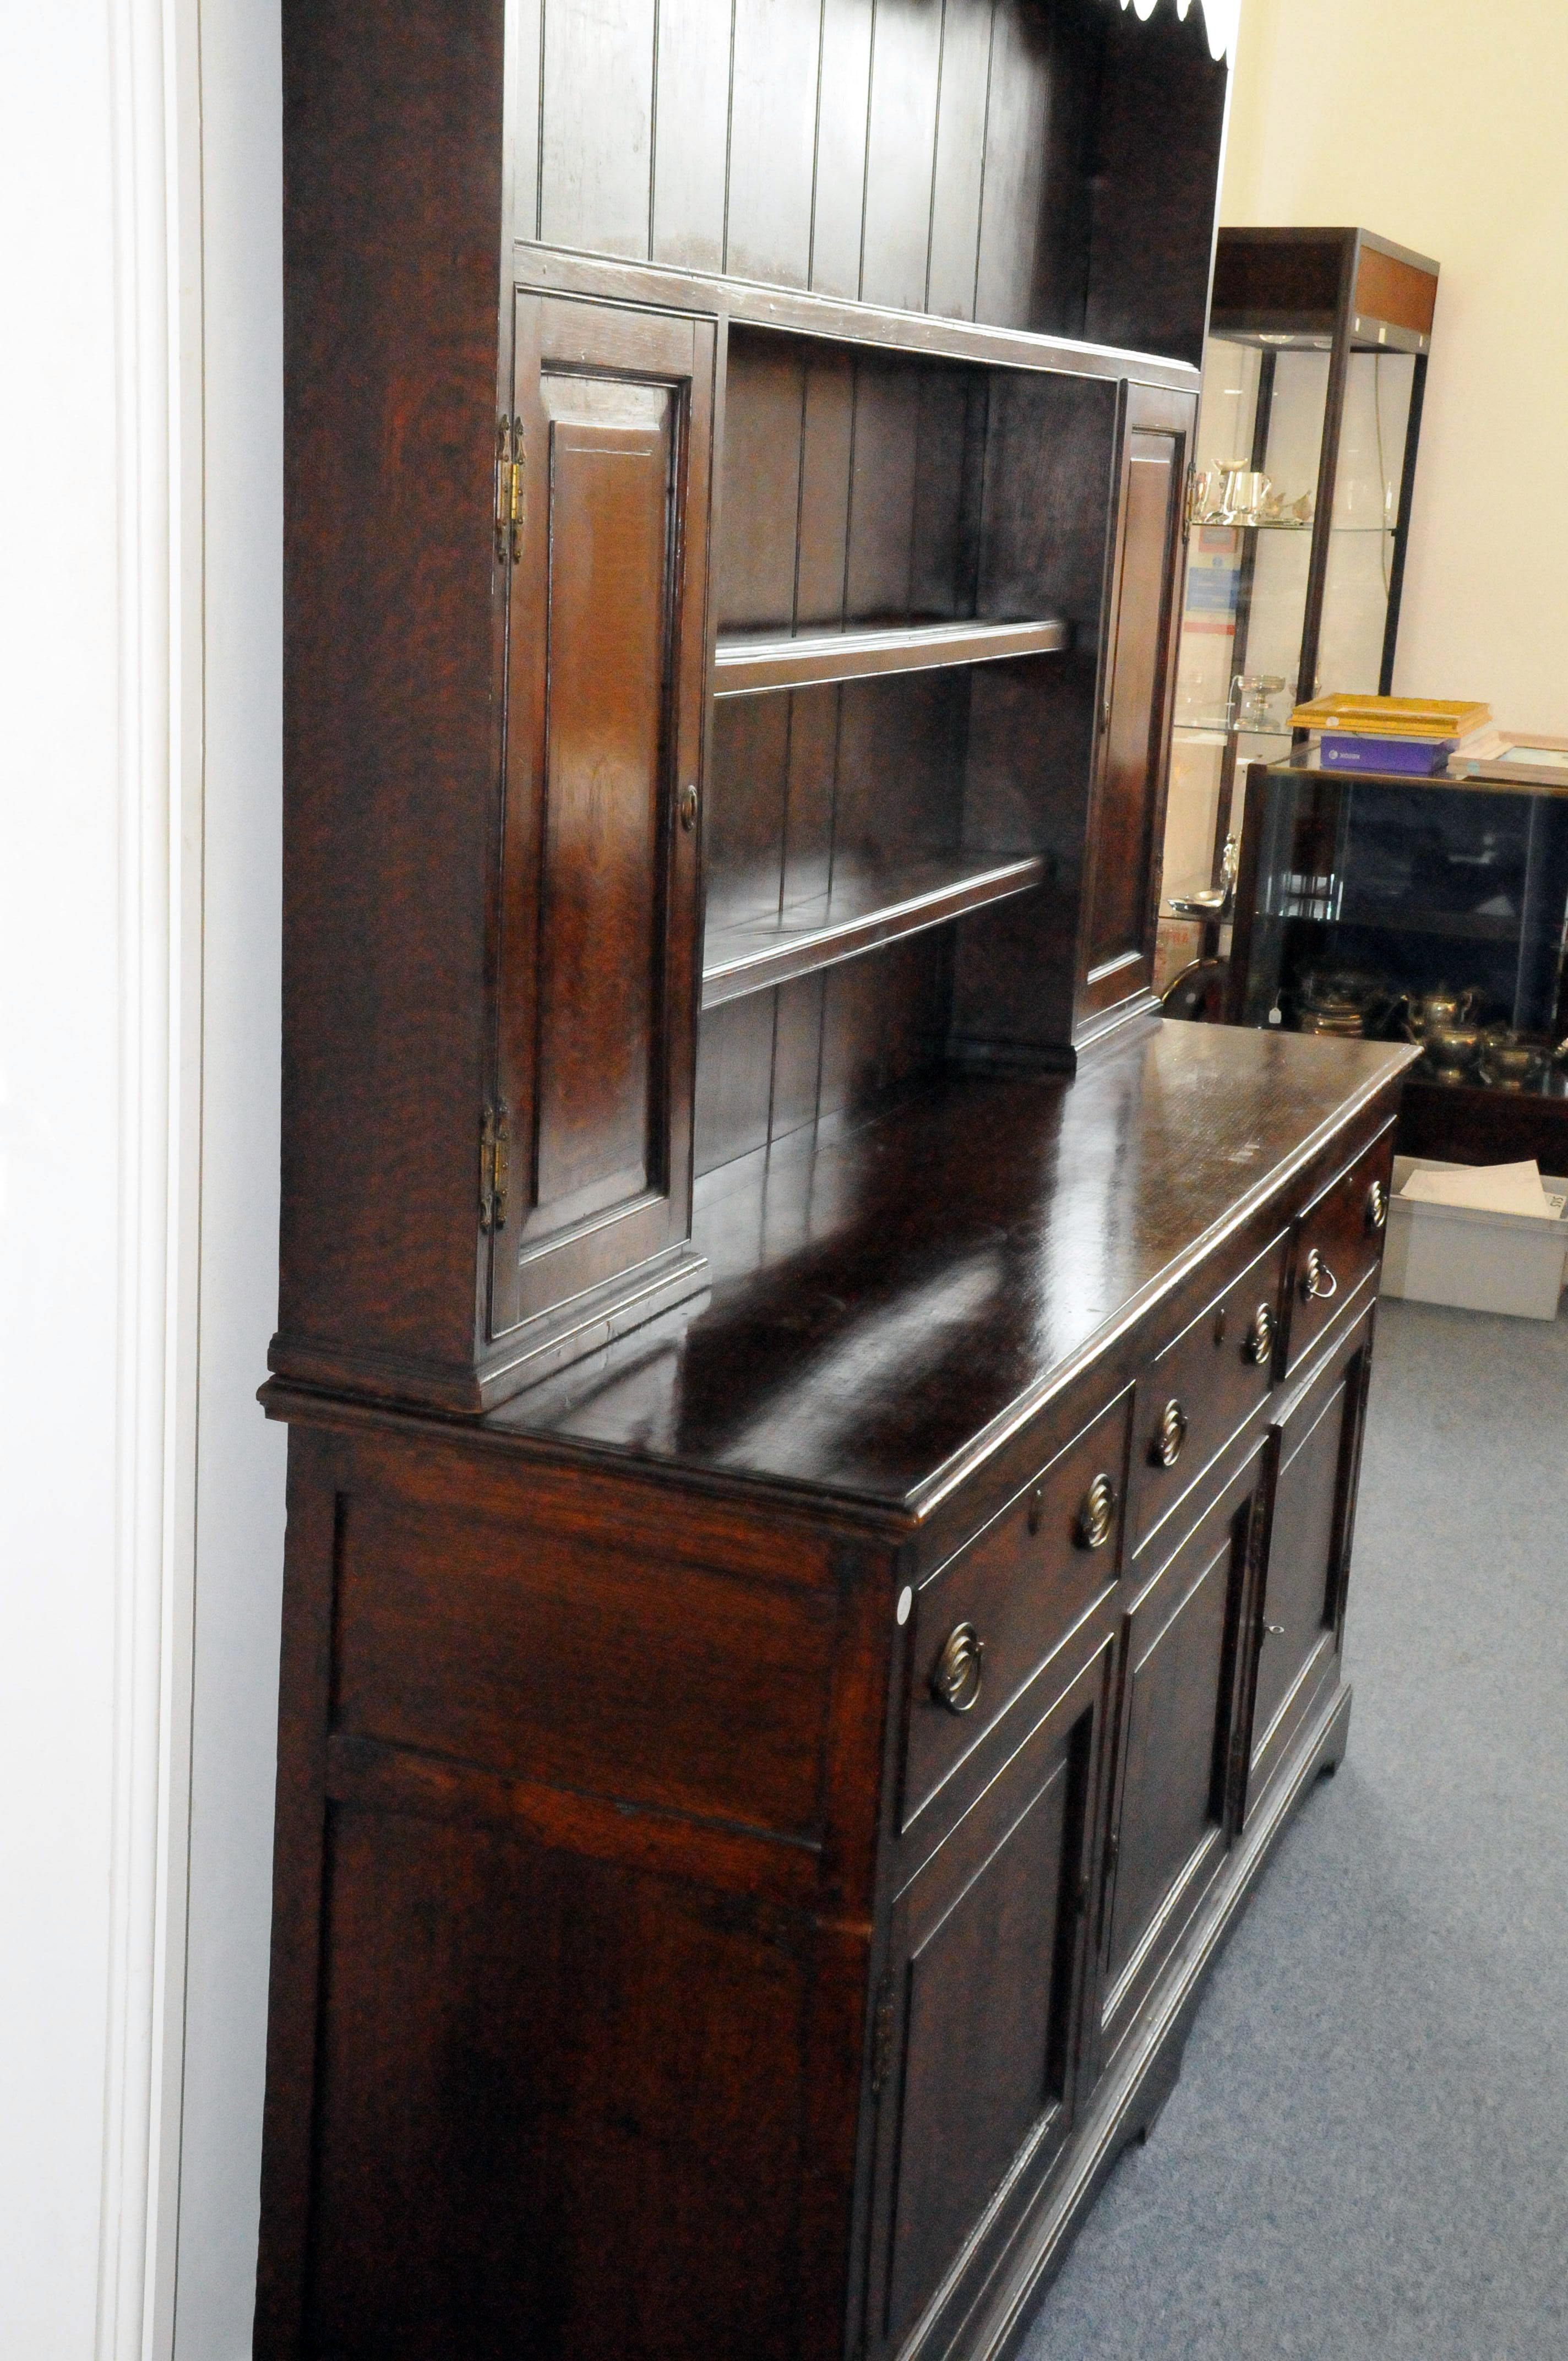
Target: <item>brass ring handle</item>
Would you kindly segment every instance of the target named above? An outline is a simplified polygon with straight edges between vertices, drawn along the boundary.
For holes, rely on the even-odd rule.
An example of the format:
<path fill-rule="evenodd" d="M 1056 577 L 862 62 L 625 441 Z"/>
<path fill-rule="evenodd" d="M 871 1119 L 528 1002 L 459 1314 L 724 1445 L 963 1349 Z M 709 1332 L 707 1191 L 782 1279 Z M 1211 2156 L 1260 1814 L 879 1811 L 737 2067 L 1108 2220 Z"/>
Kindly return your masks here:
<path fill-rule="evenodd" d="M 682 829 L 687 832 L 695 830 L 696 824 L 699 800 L 697 788 L 695 783 L 690 783 L 682 790 L 679 799 L 679 817 Z"/>
<path fill-rule="evenodd" d="M 1188 1431 L 1188 1417 L 1179 1400 L 1173 1397 L 1165 1404 L 1157 1425 L 1151 1447 L 1153 1464 L 1168 1468 L 1176 1464 Z"/>
<path fill-rule="evenodd" d="M 945 1641 L 930 1677 L 930 1691 L 936 1701 L 957 1715 L 972 1709 L 981 1691 L 983 1645 L 973 1625 L 966 1620 L 955 1625 Z"/>
<path fill-rule="evenodd" d="M 1267 1302 L 1260 1302 L 1256 1307 L 1247 1332 L 1244 1348 L 1245 1359 L 1257 1366 L 1265 1366 L 1271 1358 L 1275 1338 L 1276 1325 L 1273 1311 Z"/>
<path fill-rule="evenodd" d="M 1080 1546 L 1091 1551 L 1101 1548 L 1108 1542 L 1113 1531 L 1117 1501 L 1115 1488 L 1108 1474 L 1102 1471 L 1094 1477 L 1080 1505 L 1076 1529 L 1076 1538 Z"/>
<path fill-rule="evenodd" d="M 1301 1280 L 1302 1300 L 1328 1300 L 1337 1294 L 1337 1280 L 1324 1261 L 1319 1249 L 1315 1246 L 1308 1253 Z"/>
<path fill-rule="evenodd" d="M 1387 1197 L 1382 1183 L 1375 1179 L 1370 1185 L 1366 1198 L 1365 1219 L 1368 1231 L 1375 1234 L 1384 1230 L 1387 1218 Z"/>

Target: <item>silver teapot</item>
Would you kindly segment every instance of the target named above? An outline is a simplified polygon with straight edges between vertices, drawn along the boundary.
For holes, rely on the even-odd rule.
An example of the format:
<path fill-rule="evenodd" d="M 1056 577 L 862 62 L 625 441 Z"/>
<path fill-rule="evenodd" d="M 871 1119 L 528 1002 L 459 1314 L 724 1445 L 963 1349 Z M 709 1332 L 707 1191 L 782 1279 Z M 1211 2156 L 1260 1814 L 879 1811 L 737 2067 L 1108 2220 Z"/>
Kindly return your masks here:
<path fill-rule="evenodd" d="M 1434 1024 L 1421 1035 L 1427 1067 L 1438 1081 L 1452 1084 L 1463 1083 L 1475 1069 L 1487 1038 L 1479 1026 L 1463 1024 L 1447 1026 Z"/>
<path fill-rule="evenodd" d="M 1405 1023 L 1409 1039 L 1427 1043 L 1435 1032 L 1471 1027 L 1483 998 L 1479 987 L 1468 986 L 1456 990 L 1440 982 L 1423 994 L 1409 997 L 1406 1002 Z"/>

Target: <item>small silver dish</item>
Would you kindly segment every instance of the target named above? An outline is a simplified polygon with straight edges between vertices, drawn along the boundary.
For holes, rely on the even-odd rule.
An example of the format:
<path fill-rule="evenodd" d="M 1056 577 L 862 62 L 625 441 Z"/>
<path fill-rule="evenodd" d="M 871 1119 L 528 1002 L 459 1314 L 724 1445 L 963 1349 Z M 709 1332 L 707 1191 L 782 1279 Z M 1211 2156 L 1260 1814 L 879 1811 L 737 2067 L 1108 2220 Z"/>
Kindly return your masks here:
<path fill-rule="evenodd" d="M 1523 1091 L 1539 1084 L 1548 1071 L 1551 1051 L 1543 1045 L 1507 1030 L 1494 1030 L 1485 1037 L 1478 1060 L 1481 1078 L 1489 1087 L 1508 1091 Z"/>

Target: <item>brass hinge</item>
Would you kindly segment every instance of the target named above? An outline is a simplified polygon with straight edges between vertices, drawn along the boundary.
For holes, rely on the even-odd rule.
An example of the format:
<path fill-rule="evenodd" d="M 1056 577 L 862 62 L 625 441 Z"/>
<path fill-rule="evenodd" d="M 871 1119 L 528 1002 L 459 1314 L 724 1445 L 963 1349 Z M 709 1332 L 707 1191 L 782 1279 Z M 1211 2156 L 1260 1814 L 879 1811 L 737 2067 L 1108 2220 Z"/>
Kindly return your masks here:
<path fill-rule="evenodd" d="M 889 1975 L 882 1981 L 873 2018 L 872 2039 L 871 2090 L 872 2097 L 881 2093 L 892 2069 L 894 2042 L 894 1979 Z"/>
<path fill-rule="evenodd" d="M 496 557 L 499 563 L 518 562 L 521 554 L 522 531 L 526 512 L 525 469 L 526 444 L 522 422 L 502 415 L 498 423 L 495 476 L 494 534 Z"/>
<path fill-rule="evenodd" d="M 1190 462 L 1187 469 L 1183 510 L 1182 536 L 1184 544 L 1189 541 L 1192 525 L 1196 520 L 1198 473 L 1195 462 Z"/>
<path fill-rule="evenodd" d="M 482 1113 L 480 1149 L 479 1187 L 480 1230 L 487 1234 L 504 1226 L 507 1217 L 510 1172 L 510 1117 L 505 1104 L 487 1104 Z"/>

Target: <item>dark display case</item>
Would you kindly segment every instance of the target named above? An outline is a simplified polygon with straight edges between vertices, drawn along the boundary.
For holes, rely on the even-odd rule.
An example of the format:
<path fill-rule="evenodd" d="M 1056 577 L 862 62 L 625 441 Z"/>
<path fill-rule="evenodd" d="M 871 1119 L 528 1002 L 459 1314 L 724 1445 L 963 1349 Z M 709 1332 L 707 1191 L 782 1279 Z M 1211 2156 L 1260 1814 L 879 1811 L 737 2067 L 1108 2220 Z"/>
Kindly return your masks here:
<path fill-rule="evenodd" d="M 1568 1149 L 1568 1075 L 1554 1050 L 1568 1030 L 1563 958 L 1568 887 L 1568 793 L 1561 788 L 1326 772 L 1308 747 L 1276 763 L 1248 766 L 1227 1015 L 1246 1025 L 1423 1040 L 1426 1053 L 1405 1087 L 1400 1150 L 1466 1162 L 1536 1155 L 1543 1168 L 1561 1174 Z"/>

